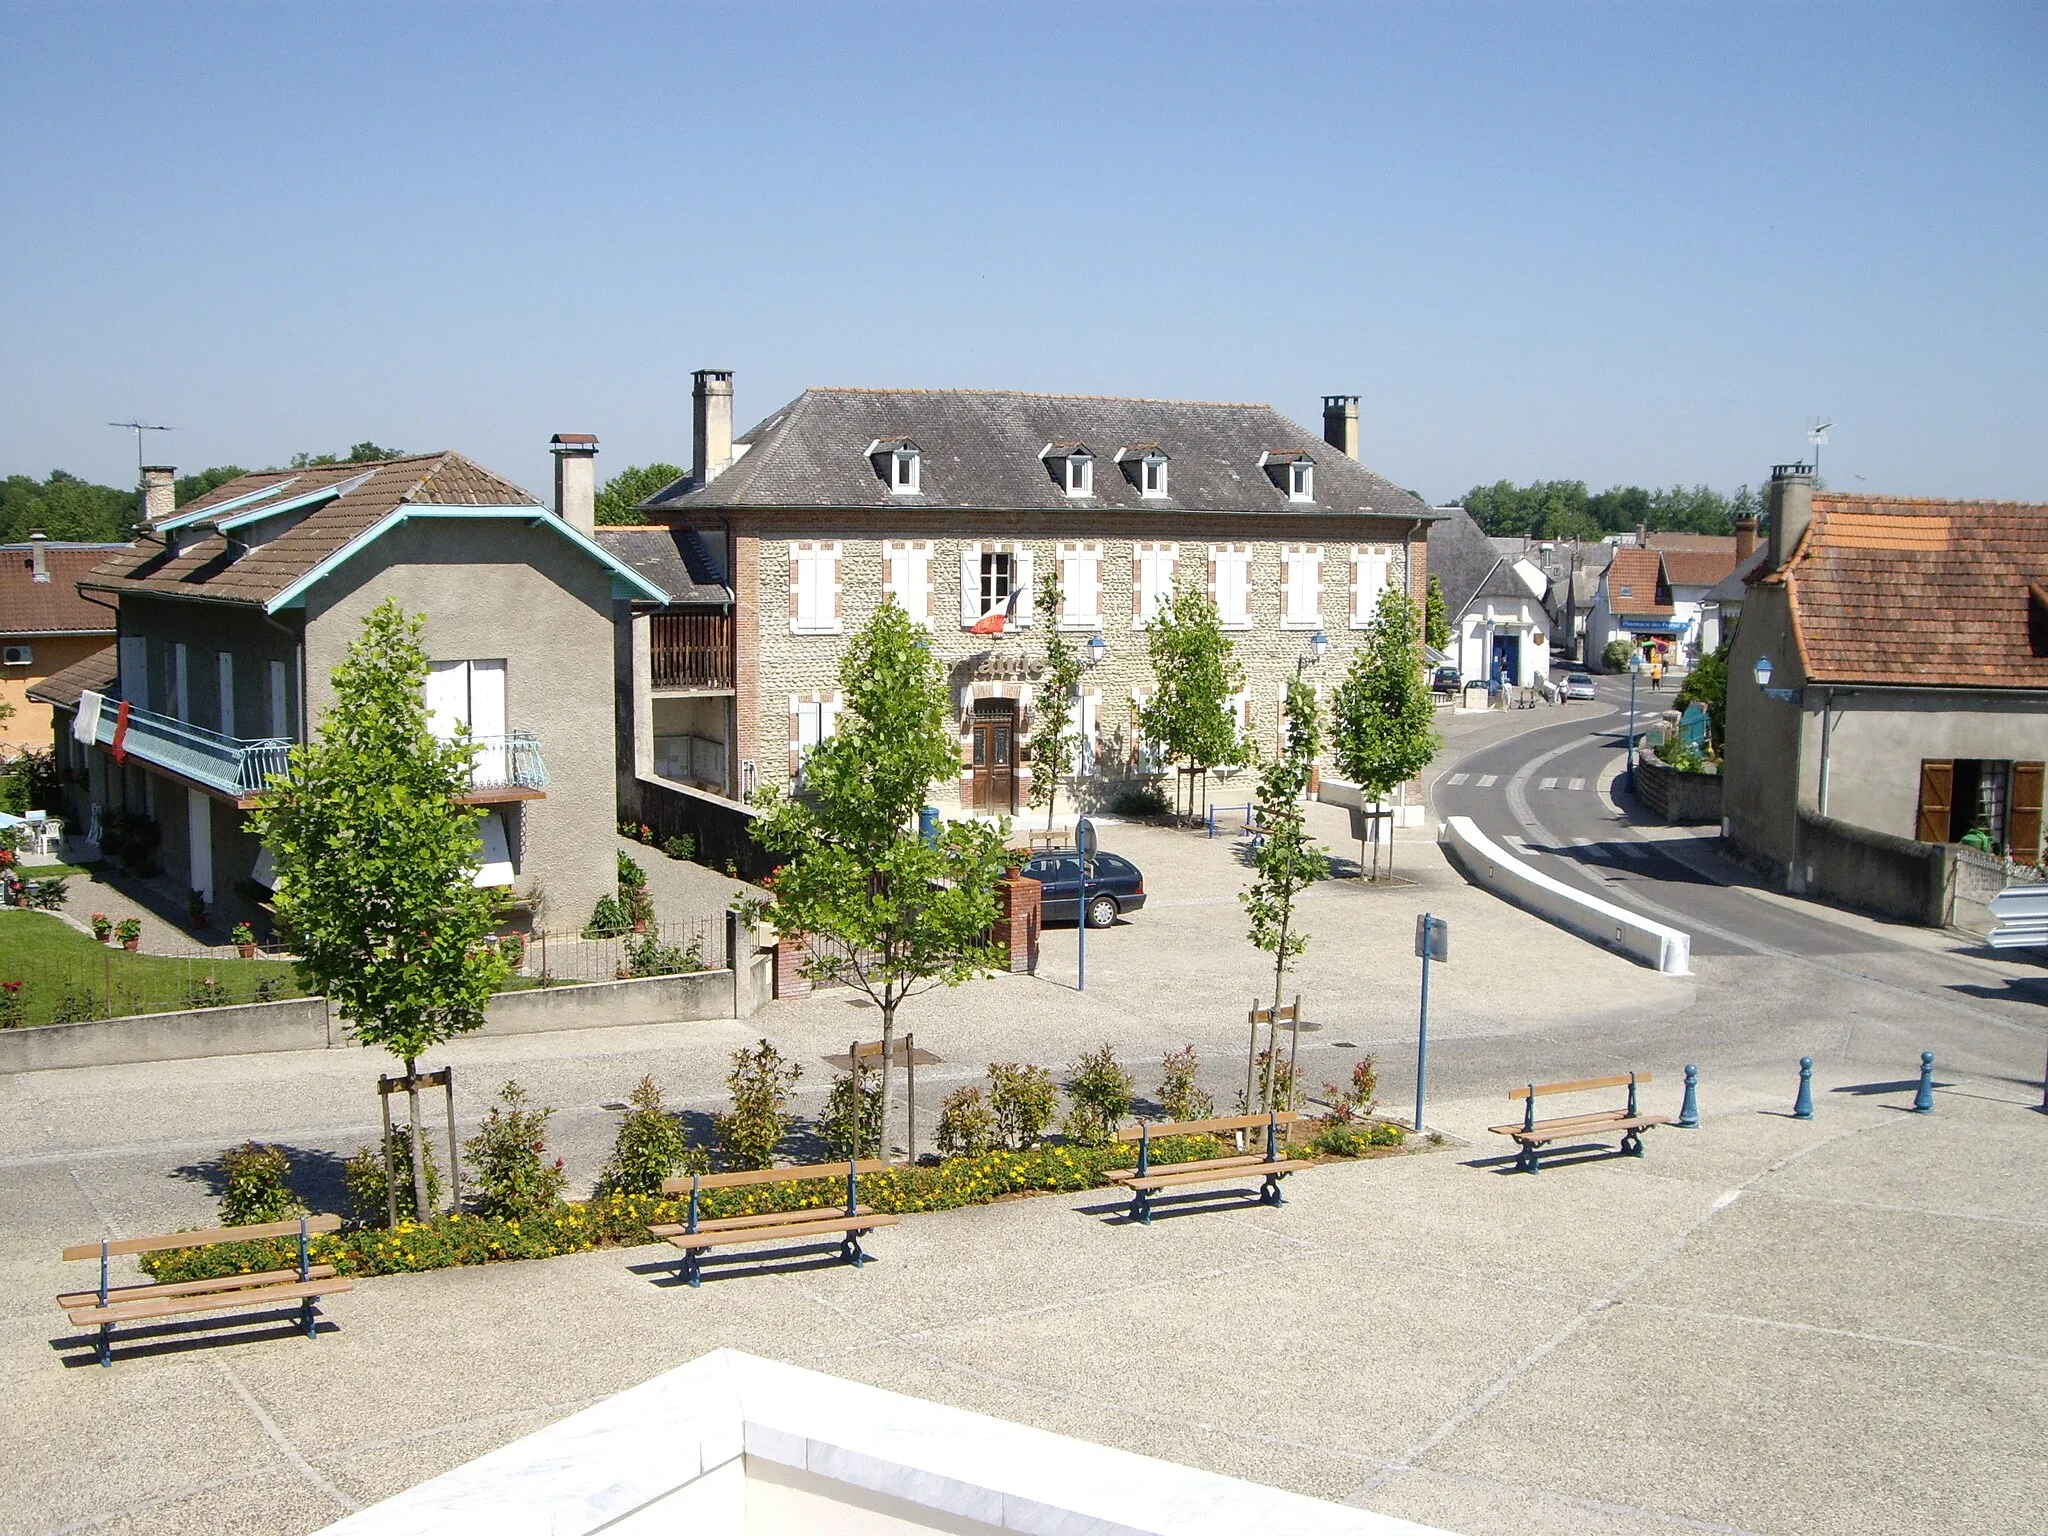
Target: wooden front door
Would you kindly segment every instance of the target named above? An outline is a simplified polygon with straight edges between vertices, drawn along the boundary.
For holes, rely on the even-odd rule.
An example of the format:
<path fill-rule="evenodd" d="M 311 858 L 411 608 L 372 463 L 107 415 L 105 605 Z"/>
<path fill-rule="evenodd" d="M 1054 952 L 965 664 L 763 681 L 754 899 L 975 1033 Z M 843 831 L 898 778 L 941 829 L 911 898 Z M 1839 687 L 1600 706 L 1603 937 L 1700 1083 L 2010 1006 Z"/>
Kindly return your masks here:
<path fill-rule="evenodd" d="M 1015 813 L 1016 706 L 1009 700 L 989 700 L 975 703 L 972 730 L 972 801 L 974 808 Z"/>

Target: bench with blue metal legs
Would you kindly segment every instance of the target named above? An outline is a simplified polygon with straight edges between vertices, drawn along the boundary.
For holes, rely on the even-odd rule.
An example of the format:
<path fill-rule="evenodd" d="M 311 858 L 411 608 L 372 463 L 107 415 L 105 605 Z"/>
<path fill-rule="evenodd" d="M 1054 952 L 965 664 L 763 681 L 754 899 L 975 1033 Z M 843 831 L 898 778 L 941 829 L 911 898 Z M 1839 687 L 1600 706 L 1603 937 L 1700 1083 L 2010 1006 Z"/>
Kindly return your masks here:
<path fill-rule="evenodd" d="M 1509 1101 L 1526 1100 L 1522 1122 L 1490 1127 L 1490 1132 L 1511 1137 L 1520 1147 L 1514 1164 L 1517 1171 L 1539 1172 L 1541 1148 L 1555 1142 L 1620 1131 L 1622 1135 L 1619 1151 L 1621 1155 L 1643 1156 L 1642 1132 L 1655 1126 L 1673 1124 L 1671 1117 L 1640 1113 L 1637 1087 L 1653 1080 L 1649 1071 L 1551 1084 L 1530 1084 L 1509 1093 Z M 1623 1108 L 1540 1120 L 1535 1119 L 1535 1100 L 1541 1096 L 1585 1092 L 1627 1086 L 1627 1099 Z"/>
<path fill-rule="evenodd" d="M 663 1182 L 664 1195 L 690 1197 L 686 1223 L 649 1226 L 649 1232 L 683 1251 L 679 1275 L 693 1288 L 701 1284 L 703 1254 L 713 1248 L 776 1242 L 803 1242 L 837 1236 L 842 1261 L 858 1267 L 867 1260 L 859 1238 L 877 1228 L 900 1224 L 896 1216 L 872 1212 L 858 1203 L 858 1175 L 880 1171 L 887 1165 L 877 1159 L 676 1177 Z M 708 1189 L 842 1178 L 845 1182 L 845 1203 L 755 1215 L 705 1220 L 700 1213 L 701 1193 Z"/>
<path fill-rule="evenodd" d="M 98 1328 L 97 1355 L 102 1366 L 111 1365 L 111 1342 L 115 1324 L 213 1312 L 256 1310 L 275 1303 L 297 1302 L 300 1324 L 309 1339 L 317 1339 L 315 1298 L 352 1289 L 350 1280 L 335 1277 L 333 1267 L 309 1262 L 308 1237 L 340 1230 L 339 1216 L 321 1215 L 286 1221 L 182 1232 L 141 1238 L 109 1239 L 64 1248 L 63 1260 L 99 1259 L 100 1281 L 97 1290 L 59 1295 L 58 1303 L 75 1326 Z M 187 1281 L 114 1286 L 111 1281 L 112 1258 L 151 1252 L 278 1238 L 297 1238 L 297 1263 L 295 1267 Z"/>
<path fill-rule="evenodd" d="M 1149 1123 L 1118 1130 L 1118 1140 L 1139 1143 L 1139 1164 L 1133 1169 L 1110 1170 L 1104 1177 L 1133 1191 L 1129 1214 L 1141 1223 L 1150 1224 L 1154 1196 L 1163 1190 L 1208 1184 L 1243 1184 L 1259 1179 L 1258 1203 L 1275 1207 L 1285 1203 L 1279 1181 L 1290 1172 L 1312 1165 L 1307 1161 L 1283 1158 L 1279 1154 L 1280 1128 L 1302 1118 L 1297 1112 L 1288 1111 L 1181 1122 Z M 1254 1130 L 1265 1131 L 1265 1151 L 1223 1157 L 1157 1165 L 1150 1160 L 1152 1136 L 1236 1134 L 1242 1146 L 1244 1136 Z"/>

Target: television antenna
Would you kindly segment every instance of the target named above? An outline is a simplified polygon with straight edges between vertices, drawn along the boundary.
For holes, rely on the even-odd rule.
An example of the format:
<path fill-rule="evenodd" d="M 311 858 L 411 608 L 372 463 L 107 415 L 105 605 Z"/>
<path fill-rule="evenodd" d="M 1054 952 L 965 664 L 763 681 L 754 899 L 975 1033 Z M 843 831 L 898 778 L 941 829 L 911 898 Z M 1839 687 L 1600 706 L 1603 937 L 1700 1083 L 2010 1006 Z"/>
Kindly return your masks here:
<path fill-rule="evenodd" d="M 1828 442 L 1828 433 L 1833 423 L 1816 417 L 1807 432 L 1812 451 L 1812 459 L 1815 478 L 1819 479 L 1820 461 L 1819 449 Z"/>
<path fill-rule="evenodd" d="M 136 439 L 139 478 L 145 462 L 144 443 L 144 434 L 148 432 L 165 432 L 178 429 L 170 426 L 149 424 L 137 421 L 109 423 L 111 426 L 134 431 Z"/>

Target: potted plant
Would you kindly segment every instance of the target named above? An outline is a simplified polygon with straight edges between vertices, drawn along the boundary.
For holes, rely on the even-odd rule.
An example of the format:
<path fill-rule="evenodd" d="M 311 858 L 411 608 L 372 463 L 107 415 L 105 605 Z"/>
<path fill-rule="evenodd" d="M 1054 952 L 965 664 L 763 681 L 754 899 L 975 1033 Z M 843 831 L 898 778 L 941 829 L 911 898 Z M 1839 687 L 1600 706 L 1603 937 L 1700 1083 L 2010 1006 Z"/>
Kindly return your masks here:
<path fill-rule="evenodd" d="M 125 950 L 133 952 L 139 950 L 139 940 L 142 928 L 140 920 L 132 917 L 122 919 L 115 927 L 114 932 Z"/>
<path fill-rule="evenodd" d="M 96 912 L 91 913 L 90 922 L 91 929 L 96 941 L 104 944 L 110 939 L 113 929 L 112 920 L 103 912 Z"/>
<path fill-rule="evenodd" d="M 510 970 L 516 974 L 523 968 L 526 947 L 524 938 L 518 934 L 508 934 L 499 938 L 497 946 L 501 956 Z"/>
<path fill-rule="evenodd" d="M 235 924 L 230 935 L 231 940 L 236 946 L 239 957 L 246 960 L 254 958 L 256 950 L 256 937 L 252 928 L 247 922 Z"/>
<path fill-rule="evenodd" d="M 187 897 L 188 916 L 192 927 L 196 928 L 203 927 L 206 921 L 207 913 L 206 899 L 203 892 L 197 889 L 189 889 Z"/>

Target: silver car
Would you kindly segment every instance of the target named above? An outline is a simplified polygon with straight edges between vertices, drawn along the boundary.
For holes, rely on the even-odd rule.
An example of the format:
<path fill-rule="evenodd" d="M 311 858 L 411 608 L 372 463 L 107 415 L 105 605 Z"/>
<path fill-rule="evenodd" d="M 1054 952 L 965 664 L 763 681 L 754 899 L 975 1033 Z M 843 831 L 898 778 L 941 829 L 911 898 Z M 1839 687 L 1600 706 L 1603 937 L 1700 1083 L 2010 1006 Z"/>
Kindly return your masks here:
<path fill-rule="evenodd" d="M 1566 676 L 1561 689 L 1561 697 L 1565 700 L 1594 700 L 1598 697 L 1594 680 L 1588 673 L 1576 672 Z"/>

